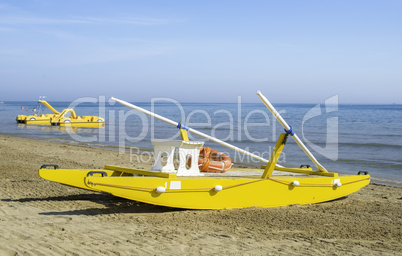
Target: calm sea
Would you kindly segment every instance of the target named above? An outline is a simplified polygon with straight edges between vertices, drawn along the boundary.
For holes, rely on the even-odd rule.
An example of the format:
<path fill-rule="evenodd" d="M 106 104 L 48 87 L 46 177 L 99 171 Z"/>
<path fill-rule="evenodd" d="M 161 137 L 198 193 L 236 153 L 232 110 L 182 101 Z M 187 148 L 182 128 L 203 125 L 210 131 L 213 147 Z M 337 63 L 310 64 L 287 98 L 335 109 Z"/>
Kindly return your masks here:
<path fill-rule="evenodd" d="M 392 182 L 400 186 L 402 182 L 402 105 L 339 105 L 335 106 L 322 104 L 273 104 L 298 135 L 307 145 L 317 159 L 327 170 L 347 174 L 355 174 L 359 171 L 368 171 L 376 182 Z M 133 148 L 152 148 L 151 139 L 180 139 L 177 128 L 113 102 L 94 103 L 84 102 L 74 107 L 77 115 L 97 115 L 105 118 L 106 124 L 104 129 L 80 128 L 69 131 L 60 127 L 17 124 L 15 119 L 18 114 L 34 114 L 33 109 L 38 107 L 36 102 L 9 102 L 0 103 L 0 133 L 7 135 L 34 138 L 43 140 L 64 142 L 94 146 L 103 146 Z M 167 99 L 144 103 L 133 103 L 139 106 L 175 121 L 179 121 L 203 133 L 214 136 L 236 146 L 268 159 L 277 138 L 283 129 L 263 104 L 241 103 L 216 104 L 212 103 L 180 103 Z M 294 167 L 304 164 L 315 166 L 290 137 L 280 160 L 281 165 Z M 205 141 L 206 146 L 228 153 L 235 162 L 245 162 L 256 165 L 262 163 L 252 158 L 246 157 L 222 146 L 193 135 L 189 139 Z M 70 106 L 71 102 L 50 102 L 54 108 L 60 111 Z M 51 113 L 46 108 L 39 113 Z"/>

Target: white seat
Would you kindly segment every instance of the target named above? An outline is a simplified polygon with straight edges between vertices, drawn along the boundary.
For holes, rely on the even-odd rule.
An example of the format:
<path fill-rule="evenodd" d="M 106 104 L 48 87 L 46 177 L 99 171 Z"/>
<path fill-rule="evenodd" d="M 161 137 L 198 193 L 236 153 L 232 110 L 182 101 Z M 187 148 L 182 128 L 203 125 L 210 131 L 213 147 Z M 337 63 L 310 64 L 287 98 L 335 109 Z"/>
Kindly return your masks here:
<path fill-rule="evenodd" d="M 154 147 L 154 157 L 155 161 L 151 170 L 155 171 L 171 173 L 175 173 L 179 176 L 202 176 L 199 170 L 198 163 L 199 153 L 205 142 L 193 141 L 169 140 L 150 140 Z M 179 165 L 177 170 L 175 170 L 174 163 L 173 164 L 175 149 L 178 148 L 179 154 Z M 167 160 L 165 165 L 162 165 L 162 156 L 165 152 L 167 156 Z M 187 169 L 187 161 L 188 157 L 191 157 L 191 166 Z"/>

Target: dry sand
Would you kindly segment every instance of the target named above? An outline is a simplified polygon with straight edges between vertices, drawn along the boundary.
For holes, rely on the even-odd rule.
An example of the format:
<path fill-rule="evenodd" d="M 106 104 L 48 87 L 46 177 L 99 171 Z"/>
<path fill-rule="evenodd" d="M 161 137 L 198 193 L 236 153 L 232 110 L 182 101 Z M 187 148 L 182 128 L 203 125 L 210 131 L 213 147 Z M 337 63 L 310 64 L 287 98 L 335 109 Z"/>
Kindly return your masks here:
<path fill-rule="evenodd" d="M 104 194 L 77 189 L 41 179 L 36 172 L 42 164 L 57 164 L 62 168 L 101 168 L 106 164 L 146 168 L 150 166 L 130 162 L 130 154 L 119 155 L 117 151 L 16 138 L 0 137 L 1 162 L 0 167 L 0 255 L 216 255 L 366 255 L 402 255 L 401 217 L 402 213 L 402 189 L 378 185 L 370 185 L 344 199 L 313 205 L 272 208 L 252 208 L 229 210 L 184 210 L 155 206 L 127 200 Z"/>

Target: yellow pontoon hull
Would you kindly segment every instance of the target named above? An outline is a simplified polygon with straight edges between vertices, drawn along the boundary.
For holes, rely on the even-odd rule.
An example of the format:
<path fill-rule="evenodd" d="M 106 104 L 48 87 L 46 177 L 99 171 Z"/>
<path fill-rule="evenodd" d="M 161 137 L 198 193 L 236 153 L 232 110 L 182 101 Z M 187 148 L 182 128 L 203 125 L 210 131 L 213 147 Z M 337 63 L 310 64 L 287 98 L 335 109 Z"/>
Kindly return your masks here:
<path fill-rule="evenodd" d="M 355 192 L 370 183 L 370 175 L 360 175 L 329 177 L 313 177 L 309 174 L 305 177 L 285 176 L 277 176 L 266 179 L 255 177 L 180 177 L 172 174 L 159 173 L 155 172 L 115 167 L 102 170 L 75 170 L 59 169 L 53 170 L 44 168 L 39 170 L 39 175 L 45 179 L 80 188 L 109 193 L 119 197 L 146 203 L 164 206 L 191 209 L 214 209 L 256 207 L 273 207 L 297 204 L 309 204 L 323 202 L 343 197 Z M 295 181 L 299 182 L 297 186 L 293 185 Z M 137 174 L 145 176 L 132 176 Z"/>
<path fill-rule="evenodd" d="M 22 123 L 30 125 L 50 125 L 50 119 L 43 119 L 41 120 L 26 120 L 23 122 Z"/>
<path fill-rule="evenodd" d="M 65 127 L 67 126 L 72 127 L 79 127 L 98 128 L 103 128 L 105 124 L 104 121 L 98 122 L 78 121 L 72 120 L 74 121 L 68 122 L 51 122 L 51 117 L 38 117 L 34 118 L 30 117 L 32 118 L 18 118 L 16 119 L 17 123 L 22 123 L 30 125 L 49 125 Z"/>
<path fill-rule="evenodd" d="M 65 108 L 58 118 L 51 120 L 51 124 L 55 126 L 67 127 L 83 127 L 96 128 L 100 128 L 104 127 L 105 121 L 103 118 L 96 116 L 76 116 L 74 110 L 70 109 L 66 109 Z M 72 113 L 70 117 L 65 117 L 63 116 L 68 113 Z"/>
<path fill-rule="evenodd" d="M 103 128 L 105 124 L 104 122 L 77 122 L 71 121 L 73 122 L 61 122 L 53 123 L 51 124 L 55 126 L 68 127 L 80 127 L 97 128 Z"/>
<path fill-rule="evenodd" d="M 38 116 L 38 115 L 35 114 L 33 115 L 28 116 L 24 115 L 18 115 L 16 119 L 17 123 L 22 123 L 32 125 L 48 125 L 52 124 L 50 122 L 51 119 L 56 117 L 58 115 L 48 114 L 42 114 Z"/>

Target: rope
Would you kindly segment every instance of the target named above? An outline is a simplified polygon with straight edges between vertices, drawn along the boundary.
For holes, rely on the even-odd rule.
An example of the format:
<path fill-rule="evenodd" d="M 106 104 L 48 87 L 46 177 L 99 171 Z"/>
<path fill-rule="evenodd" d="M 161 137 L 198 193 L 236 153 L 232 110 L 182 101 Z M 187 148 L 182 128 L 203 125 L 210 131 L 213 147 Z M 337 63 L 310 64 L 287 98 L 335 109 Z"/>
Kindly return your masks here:
<path fill-rule="evenodd" d="M 118 185 L 102 183 L 97 183 L 90 181 L 87 183 L 95 186 L 97 185 L 113 187 L 130 189 L 137 190 L 143 190 L 151 192 L 156 190 L 152 188 L 138 187 L 130 186 Z M 171 191 L 171 192 L 190 191 L 209 191 L 214 188 L 196 188 L 192 189 L 167 189 L 166 192 Z M 226 189 L 227 189 L 239 186 L 245 185 L 262 181 L 267 179 L 257 179 L 259 180 L 255 180 L 247 182 L 231 185 L 225 186 L 221 188 Z M 300 186 L 324 186 L 331 187 L 334 185 L 332 184 L 322 184 L 304 183 L 300 183 L 299 187 Z M 283 183 L 288 185 L 292 184 L 292 182 L 271 178 L 266 178 L 268 179 L 276 182 Z M 343 185 L 346 185 L 362 181 L 368 180 L 371 178 L 367 178 L 358 180 L 354 181 L 348 182 L 343 183 Z"/>
<path fill-rule="evenodd" d="M 140 187 L 127 186 L 121 185 L 108 184 L 102 183 L 97 183 L 90 181 L 87 183 L 95 186 L 98 185 L 104 186 L 115 187 L 121 188 L 134 189 L 140 190 L 153 191 L 155 190 L 155 189 Z"/>
<path fill-rule="evenodd" d="M 358 182 L 366 180 L 369 180 L 371 178 L 367 178 L 359 180 L 358 180 L 345 183 L 342 184 L 345 185 L 346 185 Z"/>
<path fill-rule="evenodd" d="M 249 184 L 265 180 L 263 179 L 258 179 L 260 180 L 256 180 L 248 182 L 238 184 L 226 186 L 222 188 L 224 189 L 229 188 L 232 188 L 238 186 Z"/>
<path fill-rule="evenodd" d="M 332 184 L 325 184 L 307 183 L 300 183 L 299 186 L 326 186 L 331 187 L 334 185 Z M 270 178 L 266 178 L 268 179 L 282 183 L 289 184 L 289 185 L 293 183 L 291 182 L 278 179 Z M 368 180 L 371 178 L 364 178 L 366 179 L 362 179 L 354 181 L 342 183 L 344 185 L 346 185 L 362 181 Z"/>

